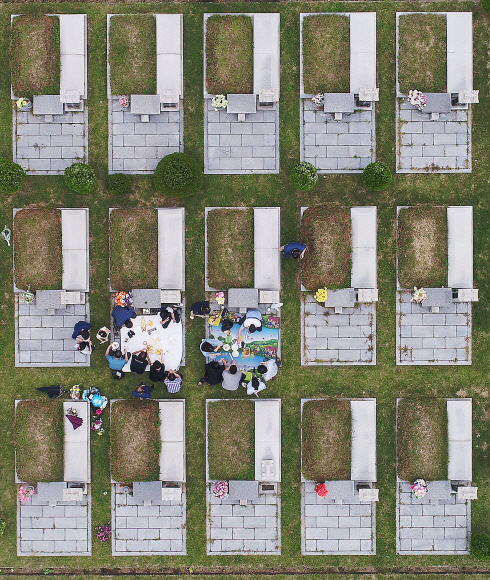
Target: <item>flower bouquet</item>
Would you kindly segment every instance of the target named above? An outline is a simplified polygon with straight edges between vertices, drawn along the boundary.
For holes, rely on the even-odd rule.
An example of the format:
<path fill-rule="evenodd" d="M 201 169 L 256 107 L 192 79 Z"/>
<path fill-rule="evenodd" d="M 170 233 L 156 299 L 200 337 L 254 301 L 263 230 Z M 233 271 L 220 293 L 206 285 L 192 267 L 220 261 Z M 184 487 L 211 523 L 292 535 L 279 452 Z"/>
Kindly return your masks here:
<path fill-rule="evenodd" d="M 421 304 L 425 301 L 427 297 L 426 292 L 423 288 L 418 289 L 415 285 L 414 287 L 414 292 L 413 296 L 410 301 L 413 302 L 417 302 L 415 303 Z"/>
<path fill-rule="evenodd" d="M 324 93 L 318 93 L 311 98 L 311 102 L 317 106 L 322 107 L 324 104 Z"/>
<path fill-rule="evenodd" d="M 20 110 L 30 108 L 31 104 L 31 102 L 29 99 L 21 97 L 16 102 L 17 108 Z"/>
<path fill-rule="evenodd" d="M 218 304 L 223 305 L 225 301 L 224 294 L 224 292 L 217 292 L 216 295 L 216 300 Z"/>
<path fill-rule="evenodd" d="M 126 96 L 121 96 L 118 101 L 120 106 L 125 109 L 127 109 L 129 106 L 129 98 Z"/>
<path fill-rule="evenodd" d="M 104 432 L 102 425 L 103 422 L 101 418 L 93 418 L 91 424 L 91 430 L 97 432 L 98 435 L 102 435 Z"/>
<path fill-rule="evenodd" d="M 29 284 L 26 291 L 25 291 L 20 294 L 20 298 L 24 304 L 30 304 L 32 303 L 35 296 L 35 294 L 30 291 L 30 284 Z"/>
<path fill-rule="evenodd" d="M 218 111 L 219 109 L 223 109 L 227 107 L 228 102 L 224 94 L 218 94 L 212 98 L 212 105 L 215 111 Z"/>
<path fill-rule="evenodd" d="M 424 497 L 428 491 L 428 486 L 427 482 L 423 479 L 420 478 L 415 480 L 415 482 L 411 485 L 411 489 L 413 493 L 417 499 L 420 499 Z"/>
<path fill-rule="evenodd" d="M 219 499 L 224 499 L 228 494 L 228 482 L 224 481 L 215 481 L 217 482 L 213 482 L 211 490 L 214 496 L 215 497 Z"/>
<path fill-rule="evenodd" d="M 328 490 L 326 488 L 325 483 L 317 483 L 315 487 L 315 491 L 319 497 L 324 497 L 328 494 Z"/>
<path fill-rule="evenodd" d="M 319 302 L 326 302 L 327 298 L 327 288 L 326 287 L 318 289 L 314 296 L 315 300 Z"/>
<path fill-rule="evenodd" d="M 70 390 L 70 396 L 73 400 L 77 400 L 80 399 L 80 385 L 74 385 Z"/>
<path fill-rule="evenodd" d="M 133 304 L 133 299 L 132 294 L 131 292 L 127 292 L 121 291 L 122 292 L 117 292 L 115 295 L 115 301 L 116 305 L 123 306 L 123 307 L 130 306 Z"/>
<path fill-rule="evenodd" d="M 34 493 L 34 488 L 31 486 L 24 487 L 26 486 L 21 485 L 19 489 L 19 493 L 20 501 L 23 502 L 29 502 L 30 500 L 30 495 L 31 497 Z"/>
<path fill-rule="evenodd" d="M 427 105 L 427 96 L 420 91 L 416 90 L 410 90 L 408 96 L 408 101 L 420 111 L 422 111 Z"/>

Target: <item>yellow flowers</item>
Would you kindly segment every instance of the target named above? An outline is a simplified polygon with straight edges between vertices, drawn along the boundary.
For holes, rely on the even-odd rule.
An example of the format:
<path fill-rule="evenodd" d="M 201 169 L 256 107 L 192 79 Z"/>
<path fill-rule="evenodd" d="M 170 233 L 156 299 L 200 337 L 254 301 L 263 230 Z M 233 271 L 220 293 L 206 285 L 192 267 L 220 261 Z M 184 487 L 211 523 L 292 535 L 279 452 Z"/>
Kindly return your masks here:
<path fill-rule="evenodd" d="M 314 296 L 315 300 L 319 302 L 325 302 L 327 299 L 327 288 L 326 287 L 318 289 Z"/>

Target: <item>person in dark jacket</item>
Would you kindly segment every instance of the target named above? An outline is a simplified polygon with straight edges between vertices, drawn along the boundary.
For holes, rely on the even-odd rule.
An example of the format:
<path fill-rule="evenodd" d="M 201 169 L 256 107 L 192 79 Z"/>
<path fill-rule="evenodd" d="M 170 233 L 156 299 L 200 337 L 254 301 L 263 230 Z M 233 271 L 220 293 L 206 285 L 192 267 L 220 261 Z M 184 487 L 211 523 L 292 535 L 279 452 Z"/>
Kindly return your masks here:
<path fill-rule="evenodd" d="M 137 317 L 133 306 L 129 307 L 125 307 L 117 305 L 112 311 L 112 315 L 116 329 L 119 329 L 124 326 L 131 328 L 132 324 L 131 319 Z"/>
<path fill-rule="evenodd" d="M 136 389 L 132 391 L 132 395 L 138 398 L 143 399 L 149 399 L 154 388 L 154 385 L 149 386 L 145 385 L 141 382 Z"/>
<path fill-rule="evenodd" d="M 149 376 L 150 381 L 155 382 L 164 380 L 166 376 L 165 366 L 158 360 L 156 360 L 150 365 Z"/>
<path fill-rule="evenodd" d="M 209 301 L 203 301 L 192 304 L 191 308 L 190 319 L 194 319 L 195 315 L 196 316 L 204 318 L 211 313 L 210 305 Z"/>
<path fill-rule="evenodd" d="M 216 385 L 222 382 L 222 376 L 225 369 L 225 360 L 221 358 L 221 362 L 215 361 L 208 362 L 205 366 L 205 372 L 204 376 L 197 384 L 197 386 L 201 386 L 205 382 L 211 385 Z"/>
<path fill-rule="evenodd" d="M 72 336 L 72 339 L 76 339 L 79 335 L 81 335 L 82 330 L 87 330 L 91 329 L 91 324 L 85 321 L 80 321 L 75 324 Z"/>
<path fill-rule="evenodd" d="M 138 374 L 143 374 L 145 371 L 148 364 L 148 359 L 146 349 L 141 349 L 143 350 L 137 351 L 132 354 L 130 368 L 131 372 Z"/>

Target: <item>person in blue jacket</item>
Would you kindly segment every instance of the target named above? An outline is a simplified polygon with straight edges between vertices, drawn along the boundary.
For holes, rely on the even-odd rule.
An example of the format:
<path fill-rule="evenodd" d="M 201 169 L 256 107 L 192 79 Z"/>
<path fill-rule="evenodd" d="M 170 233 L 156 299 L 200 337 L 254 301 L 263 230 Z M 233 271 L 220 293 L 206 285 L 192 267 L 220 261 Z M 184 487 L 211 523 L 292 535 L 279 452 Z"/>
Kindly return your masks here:
<path fill-rule="evenodd" d="M 112 315 L 116 329 L 119 329 L 124 326 L 131 328 L 132 324 L 131 319 L 137 317 L 133 306 L 129 307 L 125 307 L 117 305 L 112 311 Z"/>
<path fill-rule="evenodd" d="M 294 259 L 303 258 L 305 254 L 307 247 L 306 245 L 301 243 L 297 241 L 292 241 L 287 244 L 280 247 L 279 250 L 283 252 L 284 258 L 288 259 L 292 257 Z"/>
<path fill-rule="evenodd" d="M 143 399 L 149 399 L 154 388 L 154 385 L 148 386 L 142 383 L 140 383 L 136 389 L 132 391 L 132 395 L 138 398 Z"/>
<path fill-rule="evenodd" d="M 81 333 L 82 330 L 87 330 L 91 329 L 91 324 L 85 321 L 80 321 L 75 324 L 72 336 L 72 339 L 76 339 Z"/>

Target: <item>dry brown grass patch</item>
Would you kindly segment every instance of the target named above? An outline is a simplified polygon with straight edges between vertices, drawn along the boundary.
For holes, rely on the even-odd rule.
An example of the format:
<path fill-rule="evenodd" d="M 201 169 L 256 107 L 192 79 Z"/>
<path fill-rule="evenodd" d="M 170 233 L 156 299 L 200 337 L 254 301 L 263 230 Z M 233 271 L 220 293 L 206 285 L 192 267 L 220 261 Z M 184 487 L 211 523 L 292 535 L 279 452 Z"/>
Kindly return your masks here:
<path fill-rule="evenodd" d="M 403 399 L 398 402 L 397 425 L 398 475 L 401 479 L 411 481 L 420 478 L 430 481 L 447 479 L 448 473 L 448 445 L 447 422 L 447 403 L 445 399 L 432 399 L 428 398 L 423 400 Z"/>
<path fill-rule="evenodd" d="M 252 208 L 223 208 L 209 211 L 207 217 L 207 268 L 208 284 L 213 288 L 224 290 L 233 287 L 243 288 L 253 287 L 254 281 L 254 214 Z"/>
<path fill-rule="evenodd" d="M 328 205 L 308 208 L 303 214 L 301 224 L 301 239 L 308 247 L 302 265 L 302 283 L 309 290 L 315 290 L 325 286 L 330 289 L 347 287 L 350 282 L 352 251 L 352 230 L 350 210 L 337 206 Z"/>
<path fill-rule="evenodd" d="M 251 480 L 255 479 L 254 462 L 254 449 L 255 409 L 253 401 L 245 400 L 224 400 L 208 403 L 208 452 L 209 476 L 211 480 Z"/>
<path fill-rule="evenodd" d="M 398 220 L 397 250 L 398 254 L 398 278 L 401 288 L 424 287 L 439 287 L 447 285 L 447 207 L 414 206 L 409 208 L 400 209 Z"/>
<path fill-rule="evenodd" d="M 61 289 L 62 275 L 61 211 L 57 209 L 25 209 L 17 212 L 15 216 L 13 229 L 15 272 L 15 283 L 18 288 L 25 289 L 30 284 L 32 291 L 43 289 Z"/>
<path fill-rule="evenodd" d="M 110 219 L 110 273 L 111 287 L 117 291 L 139 288 L 156 288 L 158 281 L 158 212 L 153 209 L 137 208 L 133 209 L 116 209 L 111 212 Z"/>
<path fill-rule="evenodd" d="M 64 449 L 63 408 L 62 401 L 58 400 L 35 399 L 20 401 L 17 406 L 15 417 L 15 428 L 16 469 L 19 479 L 23 481 L 34 485 L 38 482 L 63 481 L 64 477 Z"/>
<path fill-rule="evenodd" d="M 315 94 L 320 92 L 339 93 L 349 93 L 350 73 L 350 32 L 349 17 L 341 15 L 324 14 L 305 17 L 303 21 L 303 67 L 304 89 L 306 94 Z"/>
<path fill-rule="evenodd" d="M 126 400 L 114 402 L 111 408 L 111 464 L 112 478 L 117 482 L 130 484 L 134 481 L 155 481 L 159 479 L 160 468 L 159 463 L 159 457 L 161 446 L 159 422 L 159 409 L 158 402 L 149 400 Z"/>
<path fill-rule="evenodd" d="M 352 425 L 351 406 L 349 400 L 341 400 L 333 398 L 318 400 L 308 401 L 303 405 L 302 422 L 302 471 L 305 478 L 312 481 L 350 480 Z"/>

